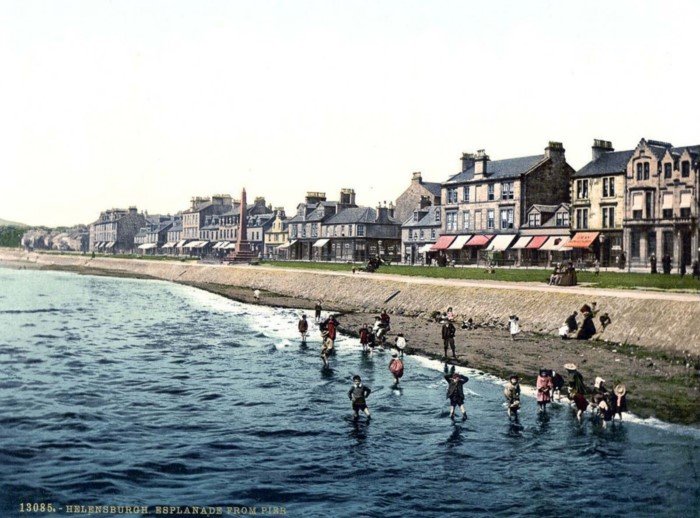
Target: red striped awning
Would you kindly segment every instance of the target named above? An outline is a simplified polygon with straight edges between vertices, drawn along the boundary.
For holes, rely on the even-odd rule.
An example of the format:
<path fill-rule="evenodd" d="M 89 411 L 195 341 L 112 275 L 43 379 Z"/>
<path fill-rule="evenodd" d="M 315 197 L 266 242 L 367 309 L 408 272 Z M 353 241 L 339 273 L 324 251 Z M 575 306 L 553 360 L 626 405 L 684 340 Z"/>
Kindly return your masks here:
<path fill-rule="evenodd" d="M 436 243 L 431 247 L 431 251 L 445 250 L 449 247 L 456 237 L 456 236 L 452 235 L 452 236 L 445 235 L 439 237 Z"/>
<path fill-rule="evenodd" d="M 566 245 L 567 247 L 574 248 L 589 248 L 593 243 L 600 233 L 597 232 L 577 232 L 574 236 Z"/>
<path fill-rule="evenodd" d="M 474 235 L 466 244 L 465 246 L 484 246 L 488 244 L 490 240 L 495 236 L 491 235 Z"/>
<path fill-rule="evenodd" d="M 526 249 L 539 249 L 547 240 L 549 236 L 535 236 L 526 247 Z"/>

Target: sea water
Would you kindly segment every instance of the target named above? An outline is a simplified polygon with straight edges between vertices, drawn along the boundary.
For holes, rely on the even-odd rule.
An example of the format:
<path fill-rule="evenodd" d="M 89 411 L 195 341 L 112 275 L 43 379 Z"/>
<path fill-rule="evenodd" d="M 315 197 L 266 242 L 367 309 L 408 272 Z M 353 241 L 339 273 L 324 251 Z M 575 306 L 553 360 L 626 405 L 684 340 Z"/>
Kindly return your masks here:
<path fill-rule="evenodd" d="M 467 421 L 451 422 L 441 363 L 409 356 L 400 390 L 392 387 L 388 353 L 362 354 L 356 340 L 339 336 L 329 370 L 322 370 L 319 334 L 313 325 L 307 346 L 301 345 L 295 327 L 301 311 L 245 305 L 194 288 L 158 281 L 83 276 L 58 272 L 0 269 L 0 516 L 39 516 L 20 512 L 26 504 L 52 504 L 58 516 L 67 515 L 67 505 L 108 505 L 155 506 L 220 506 L 224 509 L 283 509 L 288 516 L 419 516 L 516 515 L 697 516 L 700 505 L 700 435 L 695 428 L 626 421 L 604 430 L 587 420 L 580 426 L 567 405 L 551 406 L 546 416 L 538 415 L 533 398 L 524 397 L 519 425 L 509 422 L 503 405 L 502 380 L 470 371 L 466 392 Z M 355 373 L 373 390 L 367 401 L 374 419 L 353 421 L 347 393 Z"/>

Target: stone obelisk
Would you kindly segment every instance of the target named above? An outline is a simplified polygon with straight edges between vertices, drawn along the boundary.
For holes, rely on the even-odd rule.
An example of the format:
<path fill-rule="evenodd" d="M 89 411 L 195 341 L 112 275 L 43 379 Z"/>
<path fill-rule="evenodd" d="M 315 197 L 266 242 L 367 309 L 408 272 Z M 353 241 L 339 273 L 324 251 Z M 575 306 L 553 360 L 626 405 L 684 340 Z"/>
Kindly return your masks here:
<path fill-rule="evenodd" d="M 255 259 L 255 253 L 252 249 L 250 242 L 247 239 L 247 222 L 246 211 L 247 213 L 246 191 L 244 187 L 241 192 L 240 213 L 239 218 L 238 233 L 235 251 L 226 258 L 231 262 L 248 262 Z"/>

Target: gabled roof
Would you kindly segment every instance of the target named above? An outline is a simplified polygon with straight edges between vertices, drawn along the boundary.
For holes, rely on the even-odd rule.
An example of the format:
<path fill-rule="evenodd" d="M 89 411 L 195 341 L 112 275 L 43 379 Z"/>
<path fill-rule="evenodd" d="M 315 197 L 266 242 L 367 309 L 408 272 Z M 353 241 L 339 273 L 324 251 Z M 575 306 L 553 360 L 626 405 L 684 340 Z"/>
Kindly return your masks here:
<path fill-rule="evenodd" d="M 426 207 L 427 213 L 421 218 L 417 221 L 413 221 L 413 214 L 407 221 L 403 223 L 402 227 L 405 228 L 419 227 L 434 226 L 438 227 L 442 224 L 435 216 L 440 212 L 441 208 L 440 206 L 430 206 Z"/>
<path fill-rule="evenodd" d="M 484 180 L 517 178 L 534 168 L 537 165 L 545 161 L 545 154 L 499 160 L 488 161 L 486 167 L 486 173 Z M 452 176 L 442 185 L 466 182 L 474 179 L 475 166 L 473 165 L 466 170 Z"/>
<path fill-rule="evenodd" d="M 599 158 L 588 163 L 582 168 L 572 175 L 574 177 L 585 177 L 600 176 L 614 174 L 621 174 L 626 172 L 627 165 L 635 150 L 625 150 L 627 151 L 605 152 Z"/>
<path fill-rule="evenodd" d="M 441 184 L 438 182 L 423 182 L 421 185 L 425 187 L 430 193 L 437 197 L 441 197 Z"/>
<path fill-rule="evenodd" d="M 534 208 L 535 209 L 542 213 L 552 213 L 556 211 L 560 206 L 561 205 L 549 205 L 537 204 L 533 204 L 527 211 L 527 213 L 531 212 Z"/>

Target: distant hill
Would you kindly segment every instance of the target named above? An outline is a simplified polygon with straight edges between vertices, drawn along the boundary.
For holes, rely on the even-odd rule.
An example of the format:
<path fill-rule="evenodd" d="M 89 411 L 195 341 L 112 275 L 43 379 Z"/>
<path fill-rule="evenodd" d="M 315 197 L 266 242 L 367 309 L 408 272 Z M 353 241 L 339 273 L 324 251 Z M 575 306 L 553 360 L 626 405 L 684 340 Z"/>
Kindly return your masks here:
<path fill-rule="evenodd" d="M 25 224 L 10 221 L 0 218 L 0 227 L 5 226 L 11 226 L 24 228 L 28 228 L 29 226 Z"/>

